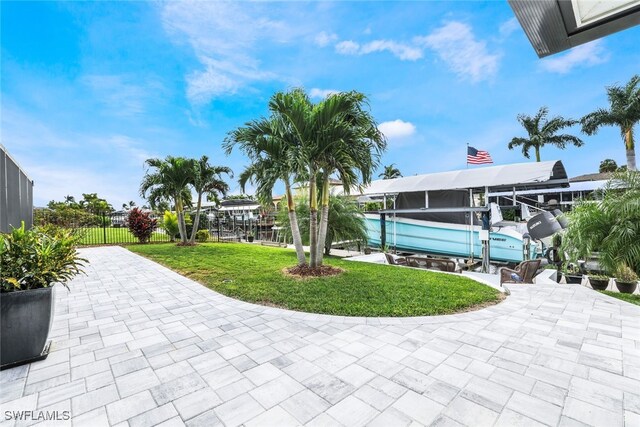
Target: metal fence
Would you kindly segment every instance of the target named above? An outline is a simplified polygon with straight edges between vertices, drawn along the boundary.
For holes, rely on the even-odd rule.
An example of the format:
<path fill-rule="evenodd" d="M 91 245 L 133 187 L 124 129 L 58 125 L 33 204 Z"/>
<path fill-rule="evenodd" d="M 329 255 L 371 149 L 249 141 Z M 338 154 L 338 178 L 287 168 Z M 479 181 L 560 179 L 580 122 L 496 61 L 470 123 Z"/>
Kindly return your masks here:
<path fill-rule="evenodd" d="M 0 145 L 0 232 L 8 233 L 14 227 L 20 227 L 23 220 L 27 228 L 31 228 L 33 223 L 33 182 L 19 166 L 15 160 L 8 154 L 4 146 Z"/>
<path fill-rule="evenodd" d="M 36 225 L 55 225 L 76 230 L 81 236 L 80 245 L 102 245 L 139 243 L 138 239 L 129 231 L 127 223 L 128 213 L 119 212 L 113 213 L 103 212 L 93 213 L 77 209 L 60 210 L 36 209 L 34 213 L 34 220 Z M 150 243 L 170 242 L 171 238 L 161 226 L 158 218 L 154 218 L 157 222 L 149 240 Z"/>
<path fill-rule="evenodd" d="M 80 245 L 111 245 L 140 243 L 138 239 L 130 232 L 127 224 L 128 212 L 118 212 L 112 213 L 106 212 L 92 213 L 76 209 L 61 210 L 38 209 L 34 210 L 35 225 L 55 225 L 76 230 L 81 236 Z M 206 230 L 208 234 L 207 241 L 217 242 L 250 240 L 275 241 L 279 238 L 278 231 L 273 229 L 274 222 L 272 218 L 259 220 L 253 219 L 239 219 L 227 217 L 220 217 L 204 214 L 200 216 L 199 230 Z M 161 243 L 179 241 L 179 236 L 170 236 L 162 226 L 162 217 L 151 213 L 152 218 L 157 221 L 148 243 Z M 192 226 L 188 224 L 187 233 L 190 237 L 192 230 Z"/>

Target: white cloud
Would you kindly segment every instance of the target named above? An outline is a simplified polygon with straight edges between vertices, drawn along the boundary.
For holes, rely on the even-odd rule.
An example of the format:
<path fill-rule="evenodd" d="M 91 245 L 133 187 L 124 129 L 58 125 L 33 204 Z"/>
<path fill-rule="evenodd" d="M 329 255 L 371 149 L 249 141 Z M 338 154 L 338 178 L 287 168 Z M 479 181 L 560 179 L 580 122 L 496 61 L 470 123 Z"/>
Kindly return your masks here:
<path fill-rule="evenodd" d="M 439 28 L 427 36 L 415 38 L 415 42 L 426 47 L 433 49 L 444 62 L 458 75 L 469 79 L 474 82 L 492 78 L 498 70 L 500 55 L 488 51 L 486 42 L 477 40 L 470 26 L 460 22 L 450 22 Z"/>
<path fill-rule="evenodd" d="M 323 31 L 319 33 L 315 36 L 314 43 L 320 47 L 324 47 L 328 45 L 337 41 L 338 37 L 335 33 L 328 33 L 324 31 Z"/>
<path fill-rule="evenodd" d="M 353 41 L 349 40 L 345 40 L 340 42 L 335 45 L 335 49 L 337 53 L 344 55 L 354 55 L 358 54 L 360 49 L 360 45 Z"/>
<path fill-rule="evenodd" d="M 414 135 L 416 132 L 416 128 L 414 124 L 398 119 L 395 120 L 383 122 L 378 125 L 378 129 L 385 135 L 387 139 L 392 140 L 406 139 L 407 138 Z"/>
<path fill-rule="evenodd" d="M 328 96 L 339 92 L 338 90 L 330 89 L 328 89 L 312 88 L 309 93 L 310 98 L 325 98 Z"/>
<path fill-rule="evenodd" d="M 512 18 L 502 23 L 499 28 L 500 35 L 503 37 L 507 37 L 520 28 L 519 22 L 518 22 L 517 18 L 513 17 Z"/>
<path fill-rule="evenodd" d="M 93 141 L 92 144 L 101 146 L 105 151 L 112 152 L 116 152 L 120 158 L 125 159 L 127 163 L 143 165 L 146 160 L 156 156 L 150 152 L 139 147 L 145 144 L 144 143 L 128 136 L 119 134 L 115 134 L 107 138 L 86 138 L 89 140 Z"/>
<path fill-rule="evenodd" d="M 335 44 L 335 49 L 338 54 L 347 55 L 362 55 L 387 51 L 402 61 L 415 61 L 423 58 L 425 49 L 431 49 L 457 74 L 475 82 L 491 78 L 496 74 L 499 64 L 500 54 L 489 52 L 486 42 L 477 40 L 470 26 L 459 22 L 450 22 L 437 29 L 429 35 L 416 37 L 409 43 L 380 39 L 365 43 L 361 43 L 351 40 L 344 40 Z M 508 27 L 515 25 L 509 21 L 503 24 L 505 31 L 513 31 Z"/>
<path fill-rule="evenodd" d="M 174 38 L 175 44 L 186 43 L 192 48 L 202 67 L 187 74 L 187 96 L 192 104 L 205 104 L 215 97 L 235 93 L 241 88 L 261 80 L 278 78 L 275 74 L 262 69 L 263 65 L 255 58 L 260 47 L 268 43 L 287 43 L 311 32 L 312 28 L 291 16 L 282 16 L 278 19 L 270 18 L 274 13 L 272 6 L 259 2 L 213 2 L 192 1 L 188 2 L 163 2 L 161 13 L 163 25 L 167 33 Z M 288 15 L 286 10 L 278 15 Z"/>
<path fill-rule="evenodd" d="M 107 113 L 116 116 L 135 116 L 144 113 L 147 105 L 157 94 L 163 90 L 162 85 L 152 77 L 146 76 L 143 79 L 137 78 L 136 81 L 144 81 L 144 84 L 132 83 L 135 77 L 122 75 L 86 75 L 80 79 L 86 85 L 95 93 L 95 99 L 99 102 L 103 104 Z"/>
<path fill-rule="evenodd" d="M 572 49 L 567 53 L 542 60 L 541 65 L 542 69 L 547 71 L 561 74 L 565 74 L 569 72 L 574 68 L 579 67 L 588 67 L 600 64 L 606 62 L 609 58 L 605 51 L 601 40 L 597 40 L 590 43 L 578 46 Z"/>
<path fill-rule="evenodd" d="M 340 42 L 335 45 L 336 52 L 343 55 L 363 55 L 378 52 L 388 51 L 401 60 L 409 60 L 413 61 L 422 58 L 422 50 L 417 47 L 389 40 L 375 40 L 361 45 L 358 43 L 351 40 L 346 40 Z"/>
<path fill-rule="evenodd" d="M 375 40 L 362 46 L 360 53 L 365 54 L 373 52 L 389 51 L 395 56 L 402 60 L 409 60 L 414 61 L 422 57 L 422 50 L 419 48 L 396 42 L 387 40 Z"/>

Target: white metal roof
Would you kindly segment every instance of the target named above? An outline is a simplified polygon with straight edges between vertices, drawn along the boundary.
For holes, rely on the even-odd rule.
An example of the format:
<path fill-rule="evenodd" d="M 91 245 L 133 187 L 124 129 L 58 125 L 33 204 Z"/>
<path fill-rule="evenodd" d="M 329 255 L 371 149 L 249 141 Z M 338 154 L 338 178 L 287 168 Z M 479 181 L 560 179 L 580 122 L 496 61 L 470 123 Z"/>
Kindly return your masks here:
<path fill-rule="evenodd" d="M 531 190 L 516 191 L 516 195 L 542 194 L 555 193 L 574 193 L 586 191 L 593 191 L 603 189 L 606 185 L 608 181 L 606 180 L 600 180 L 597 181 L 572 182 L 568 188 L 554 188 Z M 512 196 L 512 191 L 504 191 L 502 192 L 489 193 L 489 196 Z"/>
<path fill-rule="evenodd" d="M 241 205 L 223 206 L 219 208 L 219 211 L 249 211 L 256 210 L 260 208 L 260 204 L 252 204 L 250 205 Z"/>
<path fill-rule="evenodd" d="M 376 180 L 362 190 L 362 195 L 376 195 L 409 192 L 443 190 L 478 188 L 488 187 L 496 191 L 506 190 L 511 188 L 522 189 L 546 188 L 552 186 L 568 186 L 567 174 L 561 161 L 548 161 L 546 162 L 533 162 L 503 165 L 419 175 L 386 180 Z"/>

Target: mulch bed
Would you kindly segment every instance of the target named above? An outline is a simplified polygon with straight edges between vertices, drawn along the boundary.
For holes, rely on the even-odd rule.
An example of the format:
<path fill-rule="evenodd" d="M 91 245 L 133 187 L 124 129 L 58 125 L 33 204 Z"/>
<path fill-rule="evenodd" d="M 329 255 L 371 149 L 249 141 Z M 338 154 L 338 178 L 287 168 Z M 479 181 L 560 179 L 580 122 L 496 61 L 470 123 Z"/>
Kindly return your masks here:
<path fill-rule="evenodd" d="M 328 265 L 324 265 L 317 267 L 312 268 L 307 265 L 290 267 L 283 269 L 283 271 L 286 275 L 298 278 L 326 277 L 332 276 L 336 276 L 344 272 L 344 270 L 340 268 L 335 267 Z"/>

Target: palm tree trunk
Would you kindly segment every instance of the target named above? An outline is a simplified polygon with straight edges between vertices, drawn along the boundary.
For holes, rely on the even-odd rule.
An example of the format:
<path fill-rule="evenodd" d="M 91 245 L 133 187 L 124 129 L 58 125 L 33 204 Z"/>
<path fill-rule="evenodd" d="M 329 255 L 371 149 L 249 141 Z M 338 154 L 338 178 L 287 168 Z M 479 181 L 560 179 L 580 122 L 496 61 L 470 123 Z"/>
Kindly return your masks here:
<path fill-rule="evenodd" d="M 310 267 L 317 267 L 317 260 L 316 256 L 318 235 L 317 232 L 317 205 L 316 176 L 312 172 L 309 181 L 309 195 L 310 217 L 310 222 L 309 226 L 310 232 Z"/>
<path fill-rule="evenodd" d="M 541 162 L 540 151 L 540 147 L 536 146 L 535 147 L 536 161 L 539 162 Z"/>
<path fill-rule="evenodd" d="M 635 146 L 634 141 L 633 128 L 629 128 L 625 133 L 625 145 L 626 149 L 627 169 L 631 171 L 637 171 L 635 156 Z"/>
<path fill-rule="evenodd" d="M 316 260 L 316 265 L 321 266 L 323 263 L 324 248 L 325 244 L 328 225 L 329 205 L 329 177 L 325 176 L 323 181 L 322 196 L 322 205 L 320 224 L 318 235 L 318 240 L 316 254 L 317 262 Z"/>
<path fill-rule="evenodd" d="M 201 201 L 202 195 L 203 194 L 199 193 L 198 198 L 196 214 L 193 224 L 193 226 L 189 242 L 193 244 L 195 241 L 196 234 L 198 230 L 200 217 L 201 205 Z"/>
<path fill-rule="evenodd" d="M 176 211 L 178 218 L 178 223 L 181 241 L 183 243 L 187 243 L 186 227 L 183 209 L 182 202 L 178 197 L 176 200 Z"/>
<path fill-rule="evenodd" d="M 294 245 L 296 252 L 298 263 L 298 265 L 306 265 L 306 260 L 300 232 L 295 208 L 295 204 L 291 190 L 289 182 L 285 181 L 286 195 L 287 199 L 288 213 L 292 236 Z"/>

